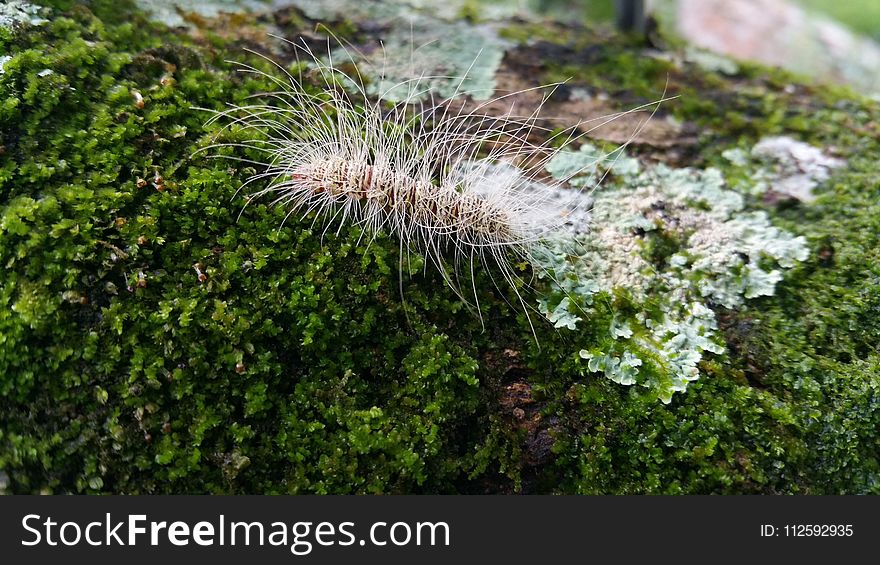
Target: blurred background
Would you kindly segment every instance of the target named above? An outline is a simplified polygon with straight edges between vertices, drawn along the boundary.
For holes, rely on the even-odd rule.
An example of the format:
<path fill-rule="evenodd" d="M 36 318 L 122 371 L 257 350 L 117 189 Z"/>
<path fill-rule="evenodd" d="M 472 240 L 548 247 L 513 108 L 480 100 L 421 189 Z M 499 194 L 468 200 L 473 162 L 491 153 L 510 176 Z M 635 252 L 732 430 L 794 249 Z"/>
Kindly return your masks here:
<path fill-rule="evenodd" d="M 686 42 L 688 59 L 734 74 L 737 60 L 753 61 L 784 68 L 817 81 L 845 84 L 864 94 L 880 99 L 880 0 L 441 0 L 211 0 L 137 0 L 139 4 L 170 25 L 184 24 L 177 12 L 178 8 L 206 15 L 226 11 L 295 5 L 316 19 L 332 13 L 350 17 L 396 11 L 383 9 L 395 6 L 427 11 L 450 20 L 463 18 L 482 21 L 518 16 L 551 18 L 571 23 L 614 26 L 662 43 L 679 36 Z"/>
<path fill-rule="evenodd" d="M 553 17 L 629 25 L 637 32 L 644 31 L 637 13 L 644 11 L 649 34 L 652 24 L 673 32 L 695 47 L 737 59 L 756 61 L 785 68 L 821 81 L 831 81 L 847 84 L 864 93 L 875 97 L 880 95 L 880 0 L 528 0 L 518 3 L 524 8 Z"/>

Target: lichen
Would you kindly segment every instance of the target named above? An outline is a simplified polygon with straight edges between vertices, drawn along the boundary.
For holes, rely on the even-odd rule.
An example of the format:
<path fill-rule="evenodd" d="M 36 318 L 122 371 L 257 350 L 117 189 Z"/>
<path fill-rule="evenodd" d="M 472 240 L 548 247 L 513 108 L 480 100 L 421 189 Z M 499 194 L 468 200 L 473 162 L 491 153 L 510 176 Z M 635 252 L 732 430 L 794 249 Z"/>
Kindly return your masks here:
<path fill-rule="evenodd" d="M 318 2 L 307 0 L 292 0 L 290 3 L 300 8 L 307 17 L 318 20 L 376 21 L 386 23 L 396 18 L 408 18 L 426 15 L 438 20 L 450 21 L 471 15 L 476 16 L 482 21 L 509 17 L 516 14 L 527 15 L 532 12 L 519 0 L 499 0 L 489 3 L 479 4 L 470 0 L 452 0 L 444 2 L 435 2 L 431 0 L 325 0 Z"/>
<path fill-rule="evenodd" d="M 748 153 L 740 148 L 729 149 L 721 154 L 733 165 L 750 171 L 750 177 L 747 183 L 743 183 L 743 189 L 754 195 L 763 195 L 771 191 L 776 194 L 804 202 L 812 202 L 815 198 L 814 189 L 829 179 L 834 170 L 846 165 L 844 160 L 826 155 L 821 149 L 787 136 L 773 136 L 761 139 Z"/>
<path fill-rule="evenodd" d="M 47 21 L 44 17 L 46 11 L 42 7 L 36 4 L 22 0 L 5 0 L 0 6 L 0 28 L 7 28 L 18 24 L 39 25 Z"/>
<path fill-rule="evenodd" d="M 239 13 L 249 11 L 265 11 L 276 5 L 280 5 L 284 2 L 277 0 L 273 1 L 261 0 L 138 0 L 141 8 L 147 11 L 151 18 L 166 25 L 175 27 L 191 25 L 184 16 L 189 13 L 205 17 L 215 17 L 222 13 Z"/>
<path fill-rule="evenodd" d="M 732 76 L 737 74 L 740 70 L 740 66 L 734 60 L 714 52 L 689 46 L 685 53 L 685 59 L 689 62 L 693 63 L 705 70 L 712 72 L 717 72 Z"/>
<path fill-rule="evenodd" d="M 352 21 L 376 21 L 384 23 L 403 17 L 413 17 L 418 13 L 412 4 L 406 1 L 364 0 L 329 0 L 318 2 L 307 0 L 292 0 L 290 3 L 300 9 L 308 17 L 314 20 L 325 21 L 347 20 Z"/>
<path fill-rule="evenodd" d="M 629 321 L 616 320 L 607 331 L 615 341 L 610 350 L 580 352 L 590 371 L 603 371 L 608 378 L 621 384 L 640 384 L 656 390 L 661 400 L 669 403 L 672 393 L 681 391 L 698 376 L 697 364 L 704 352 L 723 352 L 715 335 L 716 323 L 710 305 L 739 308 L 750 298 L 772 295 L 782 273 L 807 257 L 806 241 L 772 225 L 764 211 L 746 211 L 743 196 L 726 188 L 719 170 L 674 169 L 661 164 L 640 170 L 632 158 L 619 151 L 607 157 L 594 147 L 583 147 L 578 151 L 562 151 L 546 166 L 557 179 L 571 179 L 572 186 L 591 186 L 605 170 L 615 174 L 616 181 L 595 190 L 590 229 L 576 236 L 573 250 L 560 249 L 544 258 L 543 267 L 552 277 L 556 294 L 539 298 L 540 309 L 556 327 L 574 329 L 582 317 L 571 307 L 574 300 L 582 311 L 591 305 L 597 292 L 612 293 L 624 291 L 642 306 Z M 664 378 L 639 378 L 642 365 L 654 364 L 651 374 L 662 374 Z M 618 331 L 620 327 L 640 326 L 638 334 Z M 580 284 L 562 282 L 576 279 Z"/>
<path fill-rule="evenodd" d="M 578 188 L 594 188 L 599 182 L 603 174 L 607 171 L 619 176 L 628 177 L 638 174 L 640 167 L 638 160 L 625 154 L 623 150 L 615 150 L 611 152 L 604 152 L 597 147 L 589 143 L 583 143 L 577 151 L 568 150 L 557 153 L 547 165 L 547 171 L 556 179 L 565 181 L 572 186 Z"/>
<path fill-rule="evenodd" d="M 497 72 L 508 43 L 499 37 L 493 27 L 486 25 L 476 26 L 461 22 L 451 22 L 415 16 L 405 19 L 393 19 L 384 37 L 381 46 L 368 55 L 343 47 L 336 49 L 333 54 L 334 61 L 353 60 L 360 63 L 359 70 L 366 79 L 368 94 L 391 101 L 410 100 L 426 100 L 430 97 L 445 99 L 467 96 L 475 100 L 485 100 L 491 98 L 495 90 Z"/>

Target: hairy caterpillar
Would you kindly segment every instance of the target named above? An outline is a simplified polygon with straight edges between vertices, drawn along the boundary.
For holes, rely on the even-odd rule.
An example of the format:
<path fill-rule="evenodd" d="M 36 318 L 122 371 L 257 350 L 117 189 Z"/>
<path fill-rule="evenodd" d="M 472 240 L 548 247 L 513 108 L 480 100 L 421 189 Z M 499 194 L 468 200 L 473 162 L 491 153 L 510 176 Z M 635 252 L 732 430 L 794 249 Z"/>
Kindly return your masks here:
<path fill-rule="evenodd" d="M 258 133 L 250 140 L 215 145 L 238 146 L 257 151 L 266 158 L 258 161 L 237 157 L 227 157 L 259 165 L 261 170 L 244 183 L 266 183 L 253 197 L 272 195 L 272 202 L 290 207 L 287 215 L 315 213 L 315 222 L 323 220 L 325 233 L 332 225 L 358 224 L 371 237 L 383 230 L 399 240 L 402 263 L 410 253 L 418 253 L 434 265 L 465 304 L 477 299 L 477 289 L 462 291 L 461 274 L 473 283 L 475 264 L 492 264 L 515 292 L 527 315 L 529 307 L 517 289 L 516 263 L 535 264 L 534 258 L 549 242 L 570 235 L 569 217 L 584 212 L 590 203 L 585 194 L 564 187 L 566 180 L 544 181 L 544 166 L 560 149 L 584 134 L 575 135 L 581 122 L 557 132 L 538 124 L 538 113 L 556 84 L 531 90 L 544 92 L 541 103 L 526 116 L 515 116 L 515 92 L 478 104 L 451 103 L 458 96 L 465 96 L 462 76 L 455 96 L 438 102 L 424 85 L 433 77 L 421 75 L 370 97 L 360 72 L 346 73 L 334 65 L 332 55 L 325 63 L 304 44 L 292 44 L 308 61 L 298 65 L 298 77 L 265 56 L 283 75 L 283 79 L 242 63 L 243 70 L 270 78 L 279 89 L 260 95 L 253 104 L 233 106 L 211 118 Z M 303 69 L 319 74 L 321 83 L 332 86 L 315 95 L 306 88 Z M 510 97 L 510 109 L 500 115 L 484 114 L 484 109 Z M 394 104 L 386 103 L 383 94 L 404 87 L 408 95 Z M 602 125 L 624 113 L 601 118 Z"/>

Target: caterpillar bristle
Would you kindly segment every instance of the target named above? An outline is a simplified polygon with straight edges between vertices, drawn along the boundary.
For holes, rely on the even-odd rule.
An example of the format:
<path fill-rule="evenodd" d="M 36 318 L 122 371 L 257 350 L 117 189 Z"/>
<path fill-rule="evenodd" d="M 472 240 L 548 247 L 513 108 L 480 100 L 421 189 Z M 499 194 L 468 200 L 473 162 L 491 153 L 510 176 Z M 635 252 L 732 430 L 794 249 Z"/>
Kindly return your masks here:
<path fill-rule="evenodd" d="M 418 253 L 438 269 L 445 281 L 468 306 L 477 301 L 474 272 L 478 263 L 496 269 L 505 285 L 511 286 L 531 325 L 530 308 L 518 289 L 515 263 L 533 264 L 533 253 L 564 234 L 573 206 L 561 207 L 555 198 L 565 181 L 542 181 L 544 167 L 560 149 L 586 134 L 577 131 L 585 122 L 554 130 L 539 123 L 539 111 L 556 85 L 546 86 L 543 102 L 523 116 L 514 116 L 515 102 L 500 116 L 480 112 L 518 93 L 511 93 L 471 105 L 436 99 L 425 82 L 432 77 L 421 75 L 388 88 L 407 90 L 408 95 L 392 104 L 368 95 L 356 64 L 350 74 L 334 66 L 329 42 L 327 63 L 314 54 L 307 45 L 290 42 L 307 64 L 330 87 L 317 94 L 309 92 L 302 75 L 304 65 L 300 62 L 296 78 L 280 64 L 260 54 L 279 70 L 282 78 L 242 63 L 241 70 L 269 78 L 279 89 L 254 96 L 254 103 L 232 106 L 211 119 L 225 121 L 224 129 L 235 127 L 258 133 L 250 140 L 211 145 L 252 149 L 266 157 L 262 161 L 227 156 L 262 168 L 246 180 L 242 188 L 265 182 L 253 197 L 271 196 L 271 203 L 290 207 L 289 216 L 315 214 L 315 222 L 323 222 L 325 232 L 334 222 L 359 225 L 370 238 L 383 231 L 400 240 L 401 268 L 409 253 Z M 471 291 L 462 290 L 462 275 L 471 281 Z M 590 202 L 584 196 L 574 208 L 585 208 Z M 544 143 L 536 143 L 533 138 L 543 135 Z M 535 190 L 535 184 L 543 184 L 546 190 Z M 451 275 L 444 266 L 453 265 Z"/>

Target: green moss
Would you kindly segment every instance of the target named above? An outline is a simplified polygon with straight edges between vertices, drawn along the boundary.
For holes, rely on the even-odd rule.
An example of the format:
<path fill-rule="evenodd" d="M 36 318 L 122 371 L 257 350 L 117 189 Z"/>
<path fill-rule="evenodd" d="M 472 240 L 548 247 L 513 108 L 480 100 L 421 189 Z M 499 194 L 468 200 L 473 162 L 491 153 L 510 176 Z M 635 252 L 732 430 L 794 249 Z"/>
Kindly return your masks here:
<path fill-rule="evenodd" d="M 603 49 L 601 56 L 590 55 L 592 60 L 587 64 L 581 61 L 561 64 L 548 63 L 546 78 L 548 82 L 568 81 L 573 85 L 583 83 L 602 91 L 619 94 L 624 93 L 647 99 L 657 99 L 663 96 L 663 81 L 671 69 L 668 62 L 648 57 L 629 47 L 612 45 Z M 622 79 L 625 72 L 626 80 Z"/>
<path fill-rule="evenodd" d="M 2 261 L 3 265 L 0 374 L 4 404 L 0 465 L 10 476 L 13 490 L 153 492 L 379 492 L 439 489 L 468 469 L 469 452 L 450 457 L 475 421 L 485 418 L 472 347 L 463 350 L 422 314 L 424 301 L 441 310 L 459 311 L 455 297 L 411 291 L 409 307 L 398 300 L 396 244 L 380 241 L 367 248 L 356 229 L 323 239 L 307 230 L 309 221 L 279 229 L 284 210 L 253 205 L 238 219 L 245 200 L 234 196 L 244 173 L 190 155 L 202 136 L 206 116 L 192 107 L 219 107 L 270 85 L 232 74 L 220 55 L 149 24 L 106 27 L 82 9 L 74 19 L 57 18 L 40 33 L 19 34 L 4 76 Z M 456 325 L 465 334 L 478 328 L 477 321 L 464 314 Z M 194 264 L 208 277 L 200 282 Z"/>
<path fill-rule="evenodd" d="M 574 35 L 572 31 L 568 30 L 560 30 L 555 26 L 549 25 L 545 22 L 519 22 L 515 25 L 502 26 L 499 31 L 499 35 L 503 38 L 521 44 L 525 44 L 536 40 L 540 40 L 559 44 L 563 44 L 571 39 Z"/>
<path fill-rule="evenodd" d="M 624 387 L 588 370 L 579 350 L 608 351 L 608 328 L 637 308 L 625 293 L 595 293 L 593 315 L 576 333 L 536 323 L 537 343 L 512 291 L 495 289 L 487 273 L 477 273 L 484 326 L 430 270 L 406 266 L 400 296 L 398 243 L 382 237 L 368 247 L 355 227 L 322 236 L 310 230 L 311 218 L 282 223 L 286 210 L 246 201 L 237 190 L 250 171 L 192 154 L 218 132 L 195 107 L 219 108 L 272 86 L 259 76 L 236 74 L 224 60 L 246 58 L 239 45 L 217 35 L 174 32 L 141 16 L 130 5 L 114 10 L 97 1 L 89 7 L 60 5 L 47 25 L 0 33 L 0 48 L 10 56 L 0 76 L 0 467 L 12 492 L 512 492 L 751 492 L 878 493 L 878 383 L 880 379 L 880 259 L 876 125 L 880 111 L 845 91 L 813 92 L 765 69 L 746 67 L 733 79 L 648 57 L 629 41 L 585 35 L 565 53 L 592 55 L 563 69 L 626 106 L 640 97 L 657 98 L 670 75 L 670 92 L 683 95 L 663 108 L 701 128 L 700 141 L 687 158 L 742 176 L 720 154 L 733 146 L 747 148 L 766 133 L 788 133 L 853 157 L 810 204 L 773 208 L 756 201 L 779 227 L 807 238 L 810 257 L 777 285 L 776 294 L 749 301 L 740 312 L 714 308 L 727 353 L 700 360 L 701 378 L 665 406 L 648 390 Z M 661 263 L 674 249 L 674 242 L 659 242 L 648 254 Z M 527 425 L 512 415 L 512 405 L 533 411 Z M 670 377 L 655 367 L 645 377 L 659 382 Z M 647 296 L 648 312 L 657 316 L 662 306 Z M 529 391 L 524 400 L 510 393 L 514 385 Z"/>

